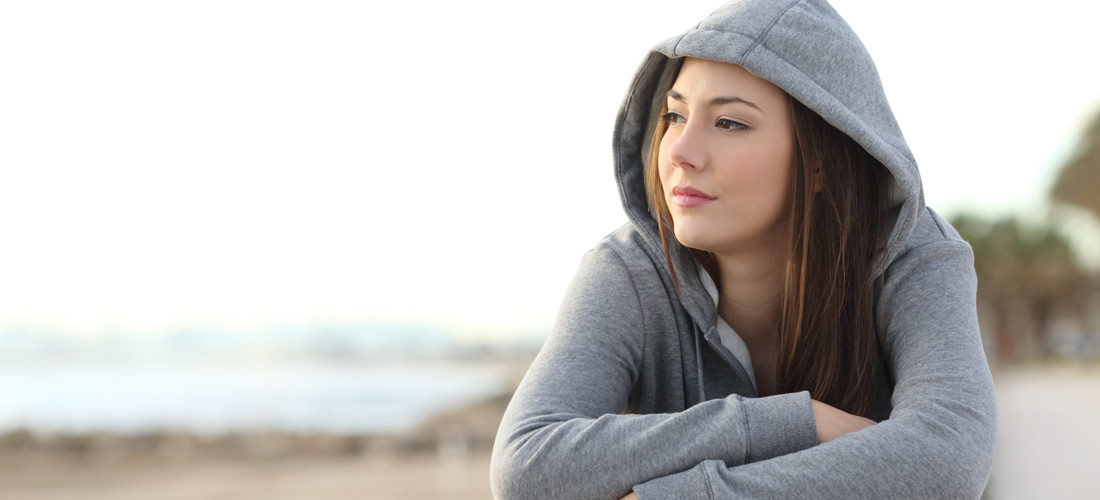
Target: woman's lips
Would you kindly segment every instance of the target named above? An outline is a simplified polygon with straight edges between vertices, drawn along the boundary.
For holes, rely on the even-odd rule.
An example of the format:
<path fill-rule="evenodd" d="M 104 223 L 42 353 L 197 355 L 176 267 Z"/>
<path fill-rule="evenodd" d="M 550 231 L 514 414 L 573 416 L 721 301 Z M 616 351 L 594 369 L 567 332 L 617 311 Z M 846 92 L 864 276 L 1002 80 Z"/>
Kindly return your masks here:
<path fill-rule="evenodd" d="M 676 186 L 672 188 L 673 202 L 678 206 L 687 208 L 700 206 L 710 202 L 716 198 L 696 189 L 685 186 Z"/>

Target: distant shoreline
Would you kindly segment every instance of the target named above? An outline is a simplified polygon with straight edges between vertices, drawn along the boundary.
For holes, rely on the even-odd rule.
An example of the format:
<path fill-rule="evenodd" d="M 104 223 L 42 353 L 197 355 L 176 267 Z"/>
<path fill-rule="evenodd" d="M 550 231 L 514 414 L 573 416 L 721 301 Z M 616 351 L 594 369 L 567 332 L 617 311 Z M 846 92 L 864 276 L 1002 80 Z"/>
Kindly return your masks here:
<path fill-rule="evenodd" d="M 130 463 L 182 463 L 220 461 L 264 462 L 301 458 L 349 458 L 369 456 L 404 456 L 489 453 L 501 418 L 514 389 L 526 370 L 529 359 L 510 364 L 502 373 L 502 382 L 508 390 L 472 399 L 428 417 L 413 427 L 381 432 L 342 433 L 338 432 L 300 432 L 284 429 L 259 428 L 254 430 L 207 433 L 184 430 L 161 430 L 137 432 L 75 431 L 48 431 L 20 428 L 0 432 L 0 470 L 15 470 L 28 464 L 43 463 L 82 465 L 124 465 Z"/>
<path fill-rule="evenodd" d="M 491 448 L 496 429 L 511 394 L 503 394 L 482 399 L 435 416 L 415 428 L 395 433 L 363 434 L 301 433 L 267 430 L 236 432 L 210 436 L 184 432 L 150 432 L 133 434 L 89 433 L 36 433 L 22 428 L 0 434 L 0 469 L 12 470 L 26 464 L 46 462 L 93 465 L 124 465 L 130 463 L 173 463 L 223 461 L 267 461 L 297 458 L 327 458 L 384 455 L 400 456 L 485 453 Z"/>
<path fill-rule="evenodd" d="M 31 366 L 0 366 L 0 434 L 17 443 L 53 437 L 91 435 L 162 440 L 163 435 L 193 434 L 199 441 L 214 441 L 226 436 L 256 434 L 367 436 L 394 434 L 416 427 L 436 415 L 453 411 L 488 398 L 511 392 L 531 360 L 518 358 L 476 361 L 445 359 L 394 360 L 383 363 L 170 363 L 126 364 L 90 363 Z M 82 443 L 61 443 L 57 446 L 90 446 Z"/>

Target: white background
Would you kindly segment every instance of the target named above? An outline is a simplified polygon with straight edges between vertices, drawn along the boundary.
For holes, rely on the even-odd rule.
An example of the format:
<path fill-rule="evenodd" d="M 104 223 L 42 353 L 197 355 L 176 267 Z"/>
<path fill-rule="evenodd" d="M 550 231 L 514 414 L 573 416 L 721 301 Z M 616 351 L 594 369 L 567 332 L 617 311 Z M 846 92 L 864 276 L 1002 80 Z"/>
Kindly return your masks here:
<path fill-rule="evenodd" d="M 234 325 L 371 320 L 444 326 L 466 335 L 499 338 L 547 327 L 581 254 L 624 220 L 611 174 L 611 131 L 618 103 L 648 47 L 693 25 L 720 4 L 712 1 L 417 2 L 398 7 L 347 1 L 7 1 L 0 5 L 0 325 L 53 328 L 86 336 L 118 331 L 147 332 L 194 322 Z M 878 64 L 888 96 L 921 167 L 929 205 L 948 216 L 963 211 L 1042 218 L 1050 185 L 1088 119 L 1100 110 L 1100 71 L 1096 66 L 1094 27 L 1098 8 L 1079 1 L 993 2 L 836 0 L 834 4 L 861 36 Z M 1081 235 L 1095 228 L 1078 221 Z"/>

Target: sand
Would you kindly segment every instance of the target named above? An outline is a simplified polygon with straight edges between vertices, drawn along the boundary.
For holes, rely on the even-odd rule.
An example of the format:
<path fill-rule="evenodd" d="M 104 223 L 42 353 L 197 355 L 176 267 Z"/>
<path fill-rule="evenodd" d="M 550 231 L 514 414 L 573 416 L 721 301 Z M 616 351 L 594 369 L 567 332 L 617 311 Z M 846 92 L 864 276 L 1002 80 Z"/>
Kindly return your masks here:
<path fill-rule="evenodd" d="M 94 499 L 127 500 L 206 500 L 255 499 L 278 500 L 321 498 L 328 500 L 405 500 L 439 498 L 460 500 L 489 499 L 488 473 L 489 455 L 483 452 L 464 457 L 433 456 L 421 454 L 404 457 L 382 456 L 363 458 L 288 459 L 263 463 L 243 462 L 94 466 L 80 464 L 21 467 L 0 472 L 0 498 L 24 500 L 83 500 Z"/>
<path fill-rule="evenodd" d="M 0 499 L 35 500 L 178 500 L 299 499 L 417 500 L 426 499 L 481 500 L 491 498 L 488 480 L 491 443 L 509 396 L 504 394 L 436 417 L 400 435 L 356 437 L 326 436 L 291 436 L 274 432 L 227 436 L 213 442 L 188 435 L 168 434 L 142 437 L 88 436 L 42 438 L 9 435 L 0 440 Z"/>
<path fill-rule="evenodd" d="M 1044 498 L 1070 500 L 1088 500 L 1100 498 L 1100 427 L 1097 422 L 1100 411 L 1100 367 L 1038 367 L 996 374 L 996 383 L 998 402 L 998 445 L 994 468 L 987 496 L 994 500 L 1019 500 Z"/>

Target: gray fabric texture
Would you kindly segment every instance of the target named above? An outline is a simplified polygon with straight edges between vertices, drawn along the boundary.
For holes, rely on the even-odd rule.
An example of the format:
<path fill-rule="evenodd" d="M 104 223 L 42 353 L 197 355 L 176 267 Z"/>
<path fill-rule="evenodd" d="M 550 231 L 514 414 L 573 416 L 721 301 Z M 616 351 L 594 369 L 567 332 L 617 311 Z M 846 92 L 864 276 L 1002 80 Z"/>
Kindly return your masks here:
<path fill-rule="evenodd" d="M 976 281 L 971 249 L 942 218 L 925 206 L 919 172 L 884 96 L 874 63 L 853 31 L 824 0 L 750 0 L 728 3 L 688 32 L 658 44 L 641 64 L 620 109 L 614 137 L 615 173 L 629 221 L 586 254 L 562 303 L 552 333 L 518 389 L 502 421 L 494 447 L 491 469 L 492 492 L 497 499 L 618 499 L 633 490 L 644 500 L 667 499 L 783 498 L 824 499 L 979 498 L 992 467 L 996 430 L 994 389 L 979 337 L 975 308 Z M 678 299 L 644 193 L 643 166 L 655 117 L 684 56 L 734 63 L 779 86 L 861 144 L 887 168 L 892 178 L 889 237 L 880 258 L 887 262 L 876 321 L 885 365 L 877 382 L 875 425 L 819 446 L 808 392 L 759 397 L 744 367 L 719 342 L 714 301 L 702 284 L 690 254 L 675 243 L 671 250 L 683 293 Z"/>

